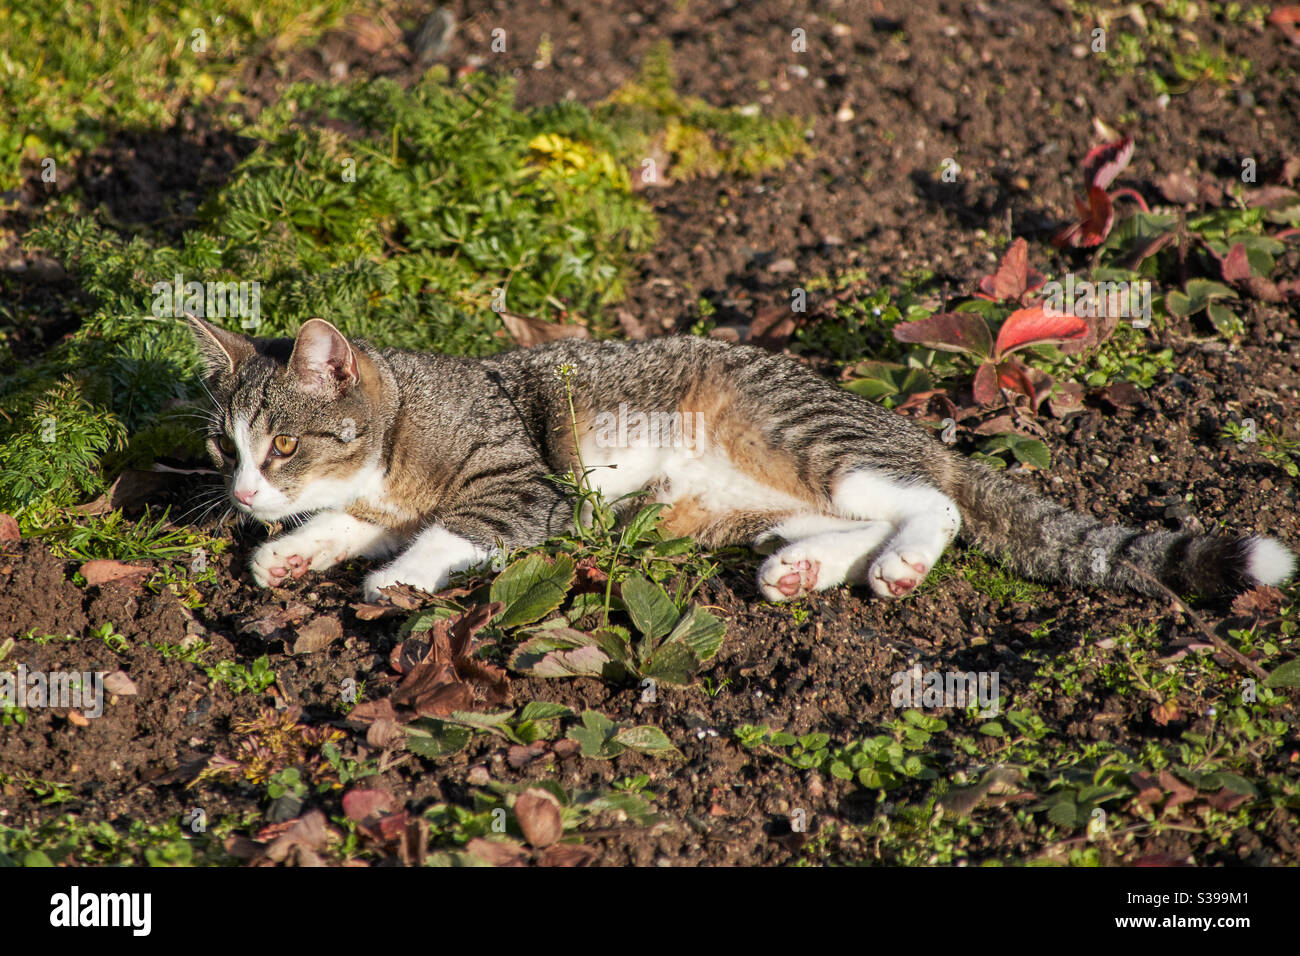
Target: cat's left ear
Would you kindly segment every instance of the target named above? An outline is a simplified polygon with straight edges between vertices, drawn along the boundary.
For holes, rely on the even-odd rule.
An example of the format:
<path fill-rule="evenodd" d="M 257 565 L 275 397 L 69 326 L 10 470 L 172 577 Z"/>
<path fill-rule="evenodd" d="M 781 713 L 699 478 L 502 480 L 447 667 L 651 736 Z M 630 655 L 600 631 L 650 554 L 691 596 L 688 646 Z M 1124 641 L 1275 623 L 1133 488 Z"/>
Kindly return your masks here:
<path fill-rule="evenodd" d="M 303 388 L 310 391 L 336 396 L 358 381 L 359 373 L 355 352 L 344 336 L 331 323 L 319 318 L 311 318 L 298 330 L 289 366 Z"/>

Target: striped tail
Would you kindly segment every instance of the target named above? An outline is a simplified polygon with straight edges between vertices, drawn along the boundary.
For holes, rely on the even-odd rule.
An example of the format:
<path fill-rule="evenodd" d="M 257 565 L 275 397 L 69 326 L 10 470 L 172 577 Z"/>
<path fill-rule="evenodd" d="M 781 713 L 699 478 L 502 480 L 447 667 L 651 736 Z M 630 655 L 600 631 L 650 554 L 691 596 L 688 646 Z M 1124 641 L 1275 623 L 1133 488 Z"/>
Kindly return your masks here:
<path fill-rule="evenodd" d="M 1091 516 L 1075 512 L 982 463 L 958 457 L 954 486 L 949 492 L 963 513 L 963 537 L 980 548 L 1002 557 L 1019 573 L 1027 577 L 1085 587 L 1128 590 L 1156 597 L 1164 592 L 1150 578 L 1181 594 L 1194 593 L 1206 595 L 1238 592 L 1261 584 L 1278 585 L 1289 579 L 1295 569 L 1296 557 L 1283 544 L 1270 537 L 1242 537 L 1159 531 L 1150 532 L 1104 523 Z"/>

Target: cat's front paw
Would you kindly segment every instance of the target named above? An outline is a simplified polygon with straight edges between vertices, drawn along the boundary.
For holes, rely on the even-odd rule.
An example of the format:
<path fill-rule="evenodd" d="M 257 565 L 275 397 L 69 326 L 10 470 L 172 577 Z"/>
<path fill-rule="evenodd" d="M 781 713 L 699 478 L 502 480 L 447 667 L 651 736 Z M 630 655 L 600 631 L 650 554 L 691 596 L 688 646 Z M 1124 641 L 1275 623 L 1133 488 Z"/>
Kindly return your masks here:
<path fill-rule="evenodd" d="M 873 561 L 868 572 L 868 582 L 872 590 L 878 597 L 893 598 L 901 597 L 913 591 L 930 571 L 931 565 L 921 554 L 905 550 L 897 551 L 890 549 Z"/>
<path fill-rule="evenodd" d="M 760 568 L 759 579 L 760 590 L 767 601 L 778 603 L 805 596 L 816 588 L 821 563 L 810 558 L 801 550 L 788 547 L 767 559 Z"/>
<path fill-rule="evenodd" d="M 264 543 L 255 550 L 250 568 L 255 582 L 262 587 L 278 587 L 290 578 L 301 578 L 308 570 L 322 571 L 347 558 L 347 551 L 341 544 L 329 539 L 289 535 Z"/>
<path fill-rule="evenodd" d="M 387 598 L 380 589 L 398 584 L 404 584 L 429 593 L 436 593 L 444 588 L 451 576 L 447 570 L 421 562 L 398 559 L 366 576 L 363 585 L 363 594 L 366 601 L 372 603 L 379 602 Z"/>

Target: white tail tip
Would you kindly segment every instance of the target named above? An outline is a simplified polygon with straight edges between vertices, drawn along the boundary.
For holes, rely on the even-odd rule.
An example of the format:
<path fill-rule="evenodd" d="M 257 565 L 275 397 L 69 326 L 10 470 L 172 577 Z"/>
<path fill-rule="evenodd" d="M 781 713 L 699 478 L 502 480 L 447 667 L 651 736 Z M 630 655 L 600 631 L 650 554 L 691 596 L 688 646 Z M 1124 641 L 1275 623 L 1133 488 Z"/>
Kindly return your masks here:
<path fill-rule="evenodd" d="M 1274 586 L 1279 585 L 1290 579 L 1295 570 L 1296 556 L 1277 540 L 1267 537 L 1255 537 L 1250 540 L 1246 561 L 1246 571 L 1258 584 Z"/>

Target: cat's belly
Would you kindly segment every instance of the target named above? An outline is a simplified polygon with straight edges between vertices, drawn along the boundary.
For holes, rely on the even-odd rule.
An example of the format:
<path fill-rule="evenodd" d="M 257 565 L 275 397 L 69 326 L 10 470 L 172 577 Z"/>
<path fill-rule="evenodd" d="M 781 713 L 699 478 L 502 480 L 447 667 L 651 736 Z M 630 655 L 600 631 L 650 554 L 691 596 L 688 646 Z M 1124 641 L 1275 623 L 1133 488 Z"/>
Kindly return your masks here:
<path fill-rule="evenodd" d="M 670 505 L 663 518 L 670 534 L 700 536 L 705 529 L 727 523 L 729 518 L 738 514 L 764 514 L 777 515 L 805 512 L 815 506 L 806 498 L 795 496 L 765 481 L 761 469 L 740 466 L 721 448 L 611 448 L 584 441 L 582 455 L 590 484 L 609 502 L 637 491 L 650 490 L 652 500 Z"/>

